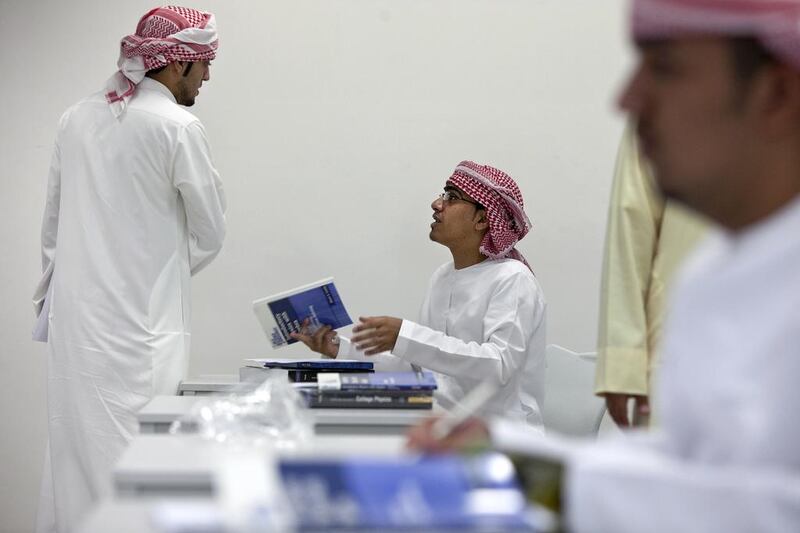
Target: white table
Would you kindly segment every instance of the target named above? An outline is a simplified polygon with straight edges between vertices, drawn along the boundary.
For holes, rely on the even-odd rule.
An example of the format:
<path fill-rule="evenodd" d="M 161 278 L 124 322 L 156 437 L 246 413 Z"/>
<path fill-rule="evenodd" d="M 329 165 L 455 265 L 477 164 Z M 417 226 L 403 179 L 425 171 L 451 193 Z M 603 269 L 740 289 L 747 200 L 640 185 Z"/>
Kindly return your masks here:
<path fill-rule="evenodd" d="M 315 422 L 315 431 L 318 435 L 327 434 L 370 435 L 404 435 L 409 428 L 430 415 L 433 410 L 419 409 L 311 409 Z M 137 415 L 141 434 L 167 433 L 171 423 L 187 414 L 198 401 L 208 401 L 209 397 L 187 396 L 155 396 Z"/>
<path fill-rule="evenodd" d="M 142 499 L 132 500 L 112 499 L 102 501 L 89 512 L 77 529 L 77 533 L 164 533 L 155 526 L 153 518 L 158 509 L 168 505 L 182 504 L 197 505 L 197 509 L 203 517 L 211 514 L 213 521 L 224 520 L 222 515 L 223 509 L 219 502 L 215 500 L 190 500 L 169 498 L 171 499 Z M 535 531 L 539 533 L 556 532 L 551 513 L 540 509 L 536 514 L 541 518 L 542 529 Z M 487 528 L 479 530 L 483 533 L 508 533 L 508 530 L 499 530 Z M 430 529 L 424 529 L 425 533 L 453 533 L 453 529 L 438 531 Z M 263 531 L 277 531 L 281 533 L 291 533 L 292 530 L 282 529 L 265 529 Z M 378 532 L 359 529 L 351 533 L 382 533 Z M 236 533 L 236 530 L 225 530 L 225 533 Z M 208 531 L 210 526 L 206 525 L 204 531 Z M 210 529 L 216 533 L 223 531 Z M 346 533 L 346 530 L 336 530 Z"/>
<path fill-rule="evenodd" d="M 156 533 L 151 517 L 152 510 L 159 502 L 148 500 L 112 500 L 102 501 L 96 505 L 82 521 L 77 529 L 78 533 L 107 533 L 111 531 L 118 533 Z"/>
<path fill-rule="evenodd" d="M 208 374 L 210 375 L 191 376 L 181 381 L 178 390 L 178 395 L 191 396 L 199 396 L 222 395 L 253 388 L 257 385 L 253 383 L 241 383 L 238 375 L 232 374 Z"/>
<path fill-rule="evenodd" d="M 113 484 L 118 498 L 164 497 L 213 497 L 215 493 L 215 479 L 226 455 L 238 453 L 231 448 L 190 435 L 179 436 L 163 435 L 141 435 L 133 440 L 113 469 Z M 314 437 L 305 449 L 291 452 L 275 452 L 280 456 L 290 456 L 337 457 L 355 455 L 398 455 L 404 451 L 405 438 L 397 435 L 322 435 Z M 268 451 L 264 451 L 265 463 L 273 458 Z"/>

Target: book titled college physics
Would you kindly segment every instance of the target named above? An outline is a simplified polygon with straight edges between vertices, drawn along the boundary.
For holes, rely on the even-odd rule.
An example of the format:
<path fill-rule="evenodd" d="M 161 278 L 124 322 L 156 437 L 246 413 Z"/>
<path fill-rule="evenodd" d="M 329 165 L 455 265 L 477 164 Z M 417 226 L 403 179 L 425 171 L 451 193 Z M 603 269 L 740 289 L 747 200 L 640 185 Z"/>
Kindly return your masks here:
<path fill-rule="evenodd" d="M 298 388 L 298 390 L 310 408 L 370 408 L 393 409 L 433 409 L 433 391 L 392 391 L 388 390 L 366 391 L 325 391 L 309 388 Z"/>
<path fill-rule="evenodd" d="M 253 301 L 253 309 L 264 331 L 270 340 L 273 348 L 278 348 L 298 342 L 290 337 L 290 333 L 299 333 L 306 318 L 309 322 L 308 332 L 312 333 L 325 324 L 335 330 L 353 323 L 341 299 L 331 277 L 271 296 Z"/>

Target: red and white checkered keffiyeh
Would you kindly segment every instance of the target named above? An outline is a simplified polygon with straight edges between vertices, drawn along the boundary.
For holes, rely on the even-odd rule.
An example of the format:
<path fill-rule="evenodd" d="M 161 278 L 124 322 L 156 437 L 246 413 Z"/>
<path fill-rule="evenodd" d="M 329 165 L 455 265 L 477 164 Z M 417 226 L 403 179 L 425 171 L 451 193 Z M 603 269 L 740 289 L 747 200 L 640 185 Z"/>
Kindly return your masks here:
<path fill-rule="evenodd" d="M 800 0 L 633 0 L 632 11 L 632 33 L 636 40 L 671 38 L 682 35 L 701 34 L 714 34 L 730 36 L 745 36 L 757 38 L 765 48 L 790 65 L 800 69 Z"/>
<path fill-rule="evenodd" d="M 219 44 L 214 15 L 210 13 L 189 8 L 174 6 L 166 6 L 151 10 L 140 19 L 134 34 L 122 38 L 120 45 L 119 70 L 106 82 L 106 98 L 115 116 L 119 117 L 123 112 L 138 83 L 143 79 L 147 71 L 161 67 L 175 61 L 201 61 L 214 59 Z"/>
<path fill-rule="evenodd" d="M 528 262 L 514 247 L 528 232 L 532 226 L 531 222 L 524 210 L 524 201 L 519 187 L 509 175 L 502 171 L 487 165 L 480 165 L 471 161 L 461 161 L 446 184 L 457 187 L 486 208 L 489 228 L 480 245 L 480 252 L 491 259 L 512 258 L 520 261 L 530 268 Z"/>

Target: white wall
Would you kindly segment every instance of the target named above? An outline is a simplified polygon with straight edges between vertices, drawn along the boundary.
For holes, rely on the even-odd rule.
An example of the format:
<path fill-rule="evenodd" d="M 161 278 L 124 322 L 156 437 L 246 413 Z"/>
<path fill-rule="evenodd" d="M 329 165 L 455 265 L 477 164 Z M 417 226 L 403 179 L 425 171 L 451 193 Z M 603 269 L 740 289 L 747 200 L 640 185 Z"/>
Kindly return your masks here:
<path fill-rule="evenodd" d="M 233 0 L 193 4 L 217 13 L 222 49 L 194 110 L 205 123 L 229 198 L 229 235 L 221 256 L 194 283 L 193 373 L 233 373 L 242 357 L 264 354 L 268 346 L 249 307 L 252 299 L 333 274 L 351 313 L 414 317 L 430 272 L 448 257 L 446 250 L 427 240 L 431 201 L 456 163 L 466 158 L 507 170 L 520 184 L 536 229 L 521 245 L 544 286 L 549 304 L 549 340 L 581 350 L 593 350 L 602 243 L 610 178 L 622 120 L 613 110 L 613 99 L 630 59 L 625 43 L 623 0 Z M 58 116 L 70 103 L 98 89 L 115 68 L 118 38 L 130 32 L 152 1 L 0 1 L 0 213 L 0 273 L 0 420 L 0 531 L 27 531 L 32 528 L 45 438 L 44 348 L 29 341 L 33 315 L 29 301 L 39 273 L 38 235 L 50 149 Z"/>

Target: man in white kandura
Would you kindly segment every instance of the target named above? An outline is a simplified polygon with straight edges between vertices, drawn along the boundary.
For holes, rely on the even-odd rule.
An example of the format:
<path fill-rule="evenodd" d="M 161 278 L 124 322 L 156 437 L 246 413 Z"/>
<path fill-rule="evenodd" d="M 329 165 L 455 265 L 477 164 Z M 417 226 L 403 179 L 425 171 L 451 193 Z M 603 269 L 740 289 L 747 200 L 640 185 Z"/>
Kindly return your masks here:
<path fill-rule="evenodd" d="M 341 356 L 347 358 L 374 357 L 377 370 L 409 369 L 412 364 L 434 371 L 438 382 L 437 403 L 448 410 L 480 383 L 489 379 L 500 389 L 484 407 L 482 413 L 524 422 L 538 429 L 543 428 L 540 408 L 543 397 L 546 305 L 542 291 L 528 264 L 514 246 L 529 231 L 531 224 L 524 211 L 522 193 L 511 177 L 496 168 L 465 161 L 458 165 L 446 184 L 443 194 L 434 201 L 430 238 L 450 249 L 454 260 L 442 266 L 434 273 L 417 322 L 391 317 L 362 317 L 351 340 L 336 337 L 329 327 L 322 328 L 313 335 L 294 334 L 315 351 L 331 357 Z"/>
<path fill-rule="evenodd" d="M 174 394 L 189 364 L 190 277 L 210 263 L 221 247 L 225 231 L 224 196 L 201 122 L 181 106 L 192 106 L 203 82 L 209 80 L 209 63 L 215 56 L 218 41 L 213 14 L 171 6 L 152 10 L 141 19 L 134 34 L 121 39 L 120 70 L 110 78 L 104 90 L 75 104 L 64 113 L 59 124 L 49 177 L 42 232 L 43 277 L 34 300 L 40 316 L 36 336 L 48 342 L 47 386 L 49 438 L 36 531 L 72 531 L 90 505 L 108 493 L 112 466 L 137 430 L 136 412 L 156 394 Z"/>
<path fill-rule="evenodd" d="M 633 0 L 633 35 L 640 52 L 639 63 L 621 98 L 621 106 L 635 118 L 642 150 L 652 163 L 657 183 L 666 196 L 708 217 L 718 225 L 679 275 L 662 343 L 662 362 L 655 390 L 660 411 L 659 426 L 649 434 L 636 433 L 596 445 L 586 445 L 566 453 L 562 493 L 567 530 L 577 532 L 662 532 L 793 533 L 800 530 L 800 428 L 795 422 L 800 404 L 800 101 L 800 0 Z M 499 425 L 490 429 L 492 441 L 501 448 L 516 448 L 540 459 L 549 440 Z M 429 422 L 414 431 L 413 441 L 424 448 L 442 447 L 431 436 Z M 478 429 L 473 420 L 449 437 L 450 442 Z"/>

